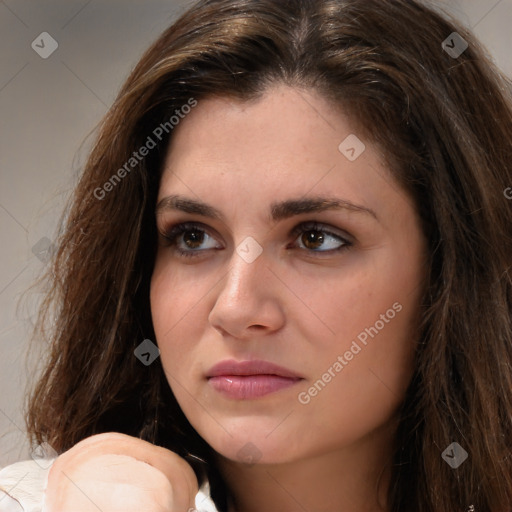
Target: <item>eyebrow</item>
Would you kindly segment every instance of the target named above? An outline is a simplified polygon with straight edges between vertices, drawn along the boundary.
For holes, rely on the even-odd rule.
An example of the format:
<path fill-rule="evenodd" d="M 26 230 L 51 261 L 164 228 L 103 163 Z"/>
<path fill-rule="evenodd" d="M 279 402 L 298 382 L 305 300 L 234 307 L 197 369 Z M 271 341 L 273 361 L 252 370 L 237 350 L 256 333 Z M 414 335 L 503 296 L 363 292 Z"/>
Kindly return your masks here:
<path fill-rule="evenodd" d="M 271 203 L 270 210 L 270 219 L 275 222 L 301 214 L 331 210 L 344 210 L 369 215 L 378 220 L 376 213 L 370 208 L 360 205 L 355 204 L 347 200 L 337 198 L 316 196 L 314 197 L 291 199 L 280 202 Z M 223 221 L 224 219 L 222 214 L 219 210 L 212 206 L 199 200 L 194 199 L 179 195 L 170 195 L 160 200 L 157 205 L 155 210 L 157 215 L 165 211 L 176 210 L 192 214 L 197 214 L 206 217 Z"/>

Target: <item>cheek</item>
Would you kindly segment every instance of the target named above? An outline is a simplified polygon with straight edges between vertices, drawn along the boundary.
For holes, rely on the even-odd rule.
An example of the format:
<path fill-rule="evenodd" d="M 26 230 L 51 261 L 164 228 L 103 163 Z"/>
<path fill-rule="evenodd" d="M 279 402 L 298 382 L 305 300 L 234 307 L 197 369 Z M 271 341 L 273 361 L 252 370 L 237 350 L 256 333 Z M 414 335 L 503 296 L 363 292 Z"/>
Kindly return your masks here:
<path fill-rule="evenodd" d="M 420 256 L 409 253 L 410 260 L 405 261 L 393 250 L 383 250 L 378 253 L 378 261 L 366 261 L 359 269 L 354 267 L 339 280 L 331 284 L 328 295 L 321 294 L 310 295 L 311 304 L 323 321 L 322 332 L 327 333 L 319 337 L 319 321 L 309 323 L 305 336 L 311 346 L 309 357 L 310 377 L 302 403 L 311 400 L 306 407 L 311 407 L 312 417 L 328 417 L 325 411 L 330 410 L 332 422 L 341 421 L 348 412 L 354 420 L 353 425 L 376 425 L 384 419 L 389 417 L 403 399 L 405 391 L 412 377 L 421 292 L 422 265 Z M 303 294 L 308 285 L 304 284 Z"/>
<path fill-rule="evenodd" d="M 190 282 L 179 280 L 167 269 L 163 271 L 156 267 L 152 278 L 150 295 L 152 319 L 157 343 L 160 351 L 160 361 L 169 385 L 178 403 L 189 419 L 197 413 L 197 400 L 201 393 L 200 381 L 201 369 L 198 364 L 204 354 L 204 348 L 198 342 L 204 335 L 204 321 L 200 322 L 199 315 L 204 315 L 204 306 L 199 298 L 207 294 L 207 289 L 202 292 L 198 291 L 199 284 L 192 286 Z M 202 347 L 203 354 L 199 354 Z"/>
<path fill-rule="evenodd" d="M 299 412 L 311 429 L 317 432 L 317 438 L 343 444 L 350 443 L 360 438 L 363 433 L 371 432 L 387 422 L 392 418 L 403 401 L 405 392 L 412 376 L 415 344 L 412 336 L 414 332 L 413 317 L 414 310 L 405 306 L 379 330 L 382 324 L 374 319 L 362 323 L 358 333 L 354 336 L 340 337 L 325 352 L 329 356 L 318 358 L 307 385 L 298 391 L 303 393 L 297 397 Z"/>
<path fill-rule="evenodd" d="M 375 256 L 370 254 L 364 259 L 357 255 L 358 261 L 340 269 L 336 276 L 332 275 L 324 279 L 316 275 L 303 275 L 293 283 L 293 291 L 303 304 L 297 305 L 297 314 L 302 307 L 302 313 L 296 317 L 299 324 L 304 331 L 304 338 L 319 350 L 318 355 L 349 349 L 351 342 L 359 336 L 363 343 L 365 338 L 371 339 L 366 328 L 375 334 L 375 323 L 380 338 L 383 331 L 405 329 L 404 317 L 410 316 L 413 309 L 417 307 L 417 298 L 414 294 L 414 285 L 418 279 L 415 271 L 405 272 L 396 262 L 396 258 L 390 257 L 383 251 Z M 392 307 L 396 302 L 402 311 L 398 312 Z"/>
<path fill-rule="evenodd" d="M 162 363 L 165 370 L 172 370 L 173 374 L 192 356 L 192 347 L 199 334 L 194 334 L 194 331 L 200 329 L 201 323 L 196 319 L 201 307 L 201 299 L 207 290 L 201 291 L 201 283 L 178 279 L 176 273 L 171 272 L 166 266 L 158 264 L 158 259 L 151 281 L 150 296 L 151 310 L 153 325 L 156 337 L 156 342 L 160 350 Z"/>

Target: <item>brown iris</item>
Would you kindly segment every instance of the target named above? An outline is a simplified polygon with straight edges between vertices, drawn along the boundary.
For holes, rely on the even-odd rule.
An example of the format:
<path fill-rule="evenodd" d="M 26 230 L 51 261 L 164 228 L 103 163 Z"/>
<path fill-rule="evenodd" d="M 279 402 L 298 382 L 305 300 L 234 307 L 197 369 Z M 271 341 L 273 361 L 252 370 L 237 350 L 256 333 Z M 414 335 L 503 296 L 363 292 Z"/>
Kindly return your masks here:
<path fill-rule="evenodd" d="M 187 230 L 183 235 L 183 240 L 186 245 L 191 248 L 196 248 L 200 246 L 203 242 L 205 233 L 199 230 Z"/>
<path fill-rule="evenodd" d="M 310 230 L 303 233 L 301 238 L 303 243 L 306 248 L 310 249 L 314 249 L 320 247 L 324 240 L 324 235 L 319 231 L 314 230 Z"/>

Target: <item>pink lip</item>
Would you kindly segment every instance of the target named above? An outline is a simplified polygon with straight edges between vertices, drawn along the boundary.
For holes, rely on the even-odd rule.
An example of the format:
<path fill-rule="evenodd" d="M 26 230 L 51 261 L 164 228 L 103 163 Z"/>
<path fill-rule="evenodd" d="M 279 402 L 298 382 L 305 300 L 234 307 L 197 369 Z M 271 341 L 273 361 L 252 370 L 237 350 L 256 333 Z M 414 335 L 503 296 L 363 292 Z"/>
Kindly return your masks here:
<path fill-rule="evenodd" d="M 292 371 L 269 362 L 259 360 L 245 361 L 238 362 L 234 360 L 227 360 L 219 363 L 212 367 L 207 373 L 207 377 L 210 384 L 216 390 L 233 399 L 243 399 L 258 398 L 285 388 L 292 386 L 303 378 Z"/>

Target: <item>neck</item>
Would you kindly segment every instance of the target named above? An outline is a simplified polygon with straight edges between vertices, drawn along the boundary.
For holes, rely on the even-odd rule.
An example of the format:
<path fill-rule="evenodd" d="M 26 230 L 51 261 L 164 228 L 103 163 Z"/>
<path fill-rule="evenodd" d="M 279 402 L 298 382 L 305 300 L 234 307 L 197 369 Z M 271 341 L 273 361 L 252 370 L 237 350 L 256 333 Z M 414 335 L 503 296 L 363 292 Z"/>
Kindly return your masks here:
<path fill-rule="evenodd" d="M 284 463 L 247 465 L 218 456 L 219 468 L 232 497 L 229 512 L 259 512 L 267 510 L 278 510 L 282 512 L 331 512 L 335 510 L 346 512 L 377 512 L 388 511 L 387 494 L 390 482 L 393 450 L 394 429 L 389 425 L 380 430 L 375 431 L 352 445 L 338 449 L 332 448 L 310 456 Z"/>

